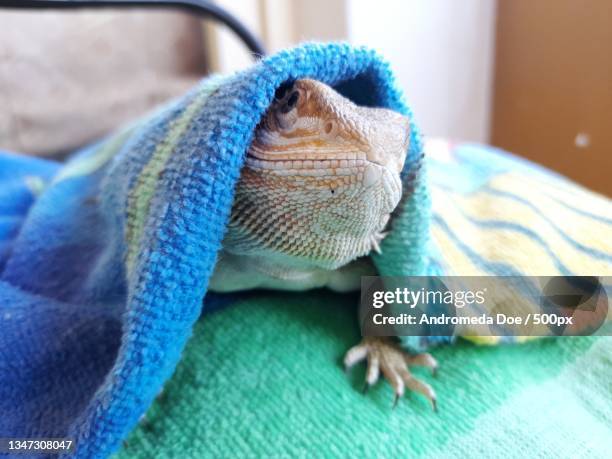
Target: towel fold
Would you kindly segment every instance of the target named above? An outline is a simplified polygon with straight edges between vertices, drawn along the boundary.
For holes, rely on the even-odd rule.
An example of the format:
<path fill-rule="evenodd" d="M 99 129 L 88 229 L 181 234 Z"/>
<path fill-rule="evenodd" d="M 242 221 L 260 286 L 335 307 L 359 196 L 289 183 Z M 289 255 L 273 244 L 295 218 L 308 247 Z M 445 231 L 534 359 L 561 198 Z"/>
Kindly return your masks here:
<path fill-rule="evenodd" d="M 14 206 L 6 208 L 0 263 L 0 329 L 0 437 L 69 437 L 76 441 L 75 457 L 104 457 L 117 448 L 172 373 L 199 314 L 230 212 L 234 187 L 256 125 L 271 102 L 276 89 L 287 80 L 305 77 L 321 80 L 362 105 L 382 106 L 410 115 L 386 63 L 371 50 L 340 45 L 308 44 L 267 58 L 245 71 L 223 78 L 207 78 L 184 97 L 77 154 L 66 166 L 16 159 L 11 155 L 0 156 L 1 191 Z M 421 154 L 417 130 L 413 127 L 406 169 Z"/>

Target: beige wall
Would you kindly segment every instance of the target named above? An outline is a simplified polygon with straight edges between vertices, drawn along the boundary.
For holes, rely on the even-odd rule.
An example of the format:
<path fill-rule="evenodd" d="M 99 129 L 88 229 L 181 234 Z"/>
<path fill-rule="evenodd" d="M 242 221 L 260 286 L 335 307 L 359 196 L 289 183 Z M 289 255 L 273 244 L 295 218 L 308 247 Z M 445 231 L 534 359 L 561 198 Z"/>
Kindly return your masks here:
<path fill-rule="evenodd" d="M 47 154 L 71 150 L 102 136 L 127 121 L 139 116 L 157 104 L 184 92 L 205 74 L 200 21 L 183 13 L 169 12 L 117 11 L 59 12 L 19 12 L 2 10 L 0 14 L 0 148 L 28 153 Z"/>

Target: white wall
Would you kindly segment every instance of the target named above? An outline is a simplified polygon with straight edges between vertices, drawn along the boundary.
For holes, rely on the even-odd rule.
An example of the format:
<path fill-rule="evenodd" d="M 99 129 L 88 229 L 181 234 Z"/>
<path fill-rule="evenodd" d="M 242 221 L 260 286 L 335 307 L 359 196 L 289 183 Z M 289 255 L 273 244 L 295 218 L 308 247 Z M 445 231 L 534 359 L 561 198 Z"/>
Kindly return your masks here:
<path fill-rule="evenodd" d="M 227 73 L 246 68 L 253 63 L 253 57 L 239 38 L 228 28 L 208 19 L 204 24 L 205 45 L 208 68 L 214 72 Z M 217 4 L 235 16 L 256 36 L 262 38 L 264 34 L 264 19 L 259 0 L 214 0 Z"/>
<path fill-rule="evenodd" d="M 365 44 L 376 48 L 390 61 L 411 106 L 418 124 L 426 135 L 485 142 L 489 140 L 494 46 L 495 0 L 378 0 L 374 1 L 348 0 L 348 37 L 352 43 Z"/>
<path fill-rule="evenodd" d="M 495 0 L 217 0 L 218 3 L 240 18 L 256 33 L 263 38 L 270 53 L 305 40 L 345 40 L 375 48 L 389 60 L 413 110 L 418 124 L 426 135 L 484 142 L 489 141 L 494 44 Z M 208 35 L 213 45 L 211 64 L 216 71 L 229 71 L 246 67 L 253 61 L 240 42 L 227 31 L 215 26 L 213 35 Z"/>
<path fill-rule="evenodd" d="M 237 17 L 255 34 L 262 39 L 268 52 L 272 53 L 284 48 L 292 46 L 304 41 L 321 41 L 346 40 L 348 27 L 347 0 L 215 0 L 215 2 Z M 229 30 L 209 20 L 205 25 L 209 64 L 213 71 L 226 72 L 243 69 L 250 65 L 253 60 L 241 41 Z"/>

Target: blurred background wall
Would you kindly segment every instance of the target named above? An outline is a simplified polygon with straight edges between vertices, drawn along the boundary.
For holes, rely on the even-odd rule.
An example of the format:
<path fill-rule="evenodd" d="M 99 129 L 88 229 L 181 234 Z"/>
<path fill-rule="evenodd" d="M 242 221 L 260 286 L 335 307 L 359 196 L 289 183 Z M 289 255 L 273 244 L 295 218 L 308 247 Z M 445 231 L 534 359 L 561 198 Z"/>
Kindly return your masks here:
<path fill-rule="evenodd" d="M 246 21 L 264 37 L 269 48 L 274 50 L 305 40 L 342 40 L 375 48 L 390 61 L 424 132 L 433 135 L 485 142 L 489 141 L 492 85 L 495 16 L 496 2 L 489 0 L 380 0 L 374 1 L 352 0 L 219 0 L 218 2 Z M 241 48 L 234 38 L 223 32 L 218 32 L 222 38 L 214 44 L 213 49 L 220 49 L 224 57 L 214 64 L 221 70 L 237 69 L 249 64 L 249 57 L 241 54 Z"/>
<path fill-rule="evenodd" d="M 543 164 L 612 197 L 612 6 L 609 0 L 500 0 L 216 0 L 261 37 L 270 53 L 306 40 L 342 40 L 375 48 L 390 61 L 422 130 L 428 136 L 491 143 Z M 68 151 L 106 133 L 124 121 L 144 113 L 159 102 L 179 94 L 208 72 L 226 72 L 248 67 L 254 60 L 237 38 L 223 27 L 176 12 L 134 10 L 73 13 L 43 12 L 0 12 L 0 148 L 43 154 Z"/>
<path fill-rule="evenodd" d="M 339 39 L 376 48 L 390 61 L 423 132 L 429 136 L 490 143 L 518 154 L 558 171 L 591 188 L 612 197 L 612 3 L 608 0 L 506 0 L 372 0 L 217 0 L 224 6 L 249 22 L 264 38 L 268 47 L 274 50 L 305 40 Z M 249 63 L 248 55 L 241 59 L 237 47 L 229 53 L 233 38 L 225 37 L 214 45 L 225 57 L 217 63 L 219 70 L 236 69 Z"/>
<path fill-rule="evenodd" d="M 69 151 L 108 133 L 119 125 L 137 117 L 169 98 L 183 93 L 204 75 L 206 67 L 201 25 L 198 19 L 178 12 L 130 10 L 117 11 L 107 10 L 69 12 L 0 10 L 0 148 L 43 155 Z"/>

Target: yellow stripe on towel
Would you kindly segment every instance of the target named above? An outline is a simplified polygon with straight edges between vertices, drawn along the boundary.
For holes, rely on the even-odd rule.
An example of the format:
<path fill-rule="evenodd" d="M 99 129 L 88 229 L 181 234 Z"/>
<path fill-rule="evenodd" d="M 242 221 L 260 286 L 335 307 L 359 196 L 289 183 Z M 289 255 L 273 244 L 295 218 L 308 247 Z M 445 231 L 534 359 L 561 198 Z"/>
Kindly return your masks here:
<path fill-rule="evenodd" d="M 520 182 L 514 174 L 506 174 L 495 178 L 489 184 L 490 189 L 512 194 L 532 204 L 545 217 L 554 222 L 556 226 L 568 236 L 581 244 L 605 253 L 612 255 L 612 225 L 576 212 L 561 204 L 556 200 L 541 192 L 543 188 L 533 181 L 522 177 Z M 603 205 L 598 206 L 599 210 L 606 210 L 597 214 L 612 220 L 612 206 L 607 202 L 607 209 L 603 209 Z M 589 207 L 585 198 L 583 204 L 575 207 L 585 210 Z"/>
<path fill-rule="evenodd" d="M 524 275 L 562 275 L 554 261 L 540 243 L 528 236 L 517 231 L 506 229 L 499 229 L 480 226 L 472 222 L 458 210 L 452 201 L 452 194 L 437 188 L 432 188 L 432 197 L 433 211 L 453 232 L 467 246 L 476 253 L 487 263 L 504 263 L 513 267 Z M 480 202 L 481 210 L 484 206 L 490 204 Z M 464 274 L 456 270 L 459 275 Z M 478 202 L 472 205 L 477 206 Z"/>
<path fill-rule="evenodd" d="M 577 275 L 612 275 L 612 265 L 609 261 L 596 258 L 574 246 L 557 232 L 545 218 L 527 205 L 507 197 L 491 195 L 484 192 L 478 192 L 472 195 L 464 196 L 455 195 L 451 199 L 465 215 L 475 220 L 505 222 L 517 225 L 538 235 L 551 249 L 559 260 L 568 270 Z M 516 238 L 531 238 L 527 235 L 516 232 Z"/>
<path fill-rule="evenodd" d="M 432 238 L 439 249 L 439 251 L 445 265 L 450 268 L 452 274 L 464 276 L 484 276 L 489 275 L 477 267 L 461 248 L 456 245 L 455 243 L 439 225 L 434 222 L 431 229 Z"/>

